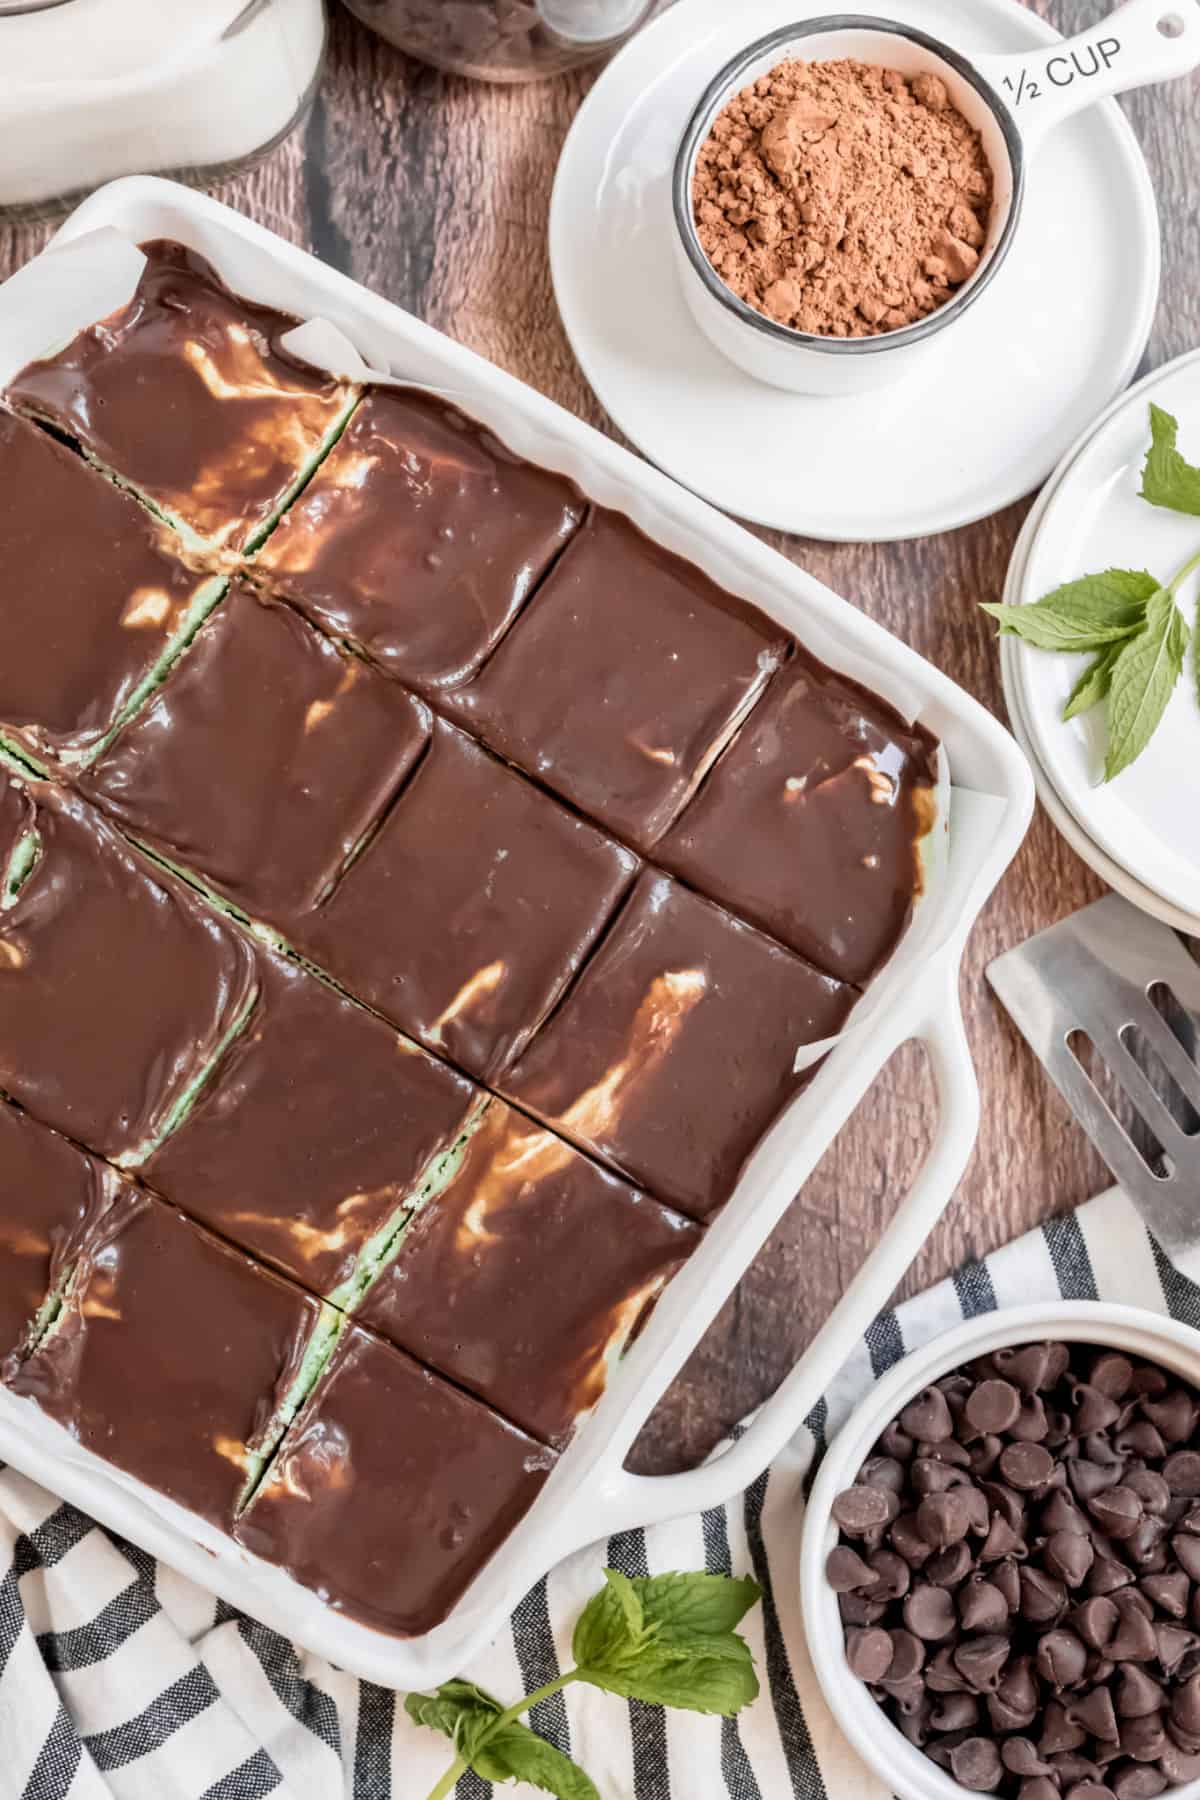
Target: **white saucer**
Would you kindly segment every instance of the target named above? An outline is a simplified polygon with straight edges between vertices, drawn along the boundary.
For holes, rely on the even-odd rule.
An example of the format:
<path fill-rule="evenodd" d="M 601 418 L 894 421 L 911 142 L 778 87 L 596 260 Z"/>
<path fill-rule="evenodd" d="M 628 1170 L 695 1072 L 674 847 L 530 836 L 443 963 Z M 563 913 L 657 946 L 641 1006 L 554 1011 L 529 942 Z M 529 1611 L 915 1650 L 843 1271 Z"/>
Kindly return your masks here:
<path fill-rule="evenodd" d="M 1200 709 L 1191 655 L 1156 734 L 1140 758 L 1110 784 L 1099 783 L 1107 737 L 1101 709 L 1063 725 L 1060 711 L 1086 659 L 1047 654 L 1015 641 L 1007 651 L 1008 682 L 1046 776 L 1086 837 L 1111 861 L 1197 929 L 1200 916 Z M 1180 417 L 1182 449 L 1200 461 L 1200 352 L 1195 352 L 1153 373 L 1107 412 L 1040 502 L 1033 531 L 1026 527 L 1023 561 L 1014 554 L 1010 602 L 1028 603 L 1071 577 L 1112 565 L 1150 570 L 1165 579 L 1200 546 L 1200 520 L 1152 507 L 1137 497 L 1147 437 L 1150 398 Z M 1197 582 L 1193 577 L 1183 591 L 1187 618 L 1194 623 Z"/>
<path fill-rule="evenodd" d="M 1036 486 L 1095 414 L 1132 378 L 1146 343 L 1158 293 L 1160 249 L 1154 194 L 1137 141 L 1115 101 L 1106 102 L 1066 122 L 1048 139 L 1031 167 L 1025 210 L 1008 260 L 985 297 L 942 337 L 943 357 L 894 387 L 847 399 L 807 399 L 758 384 L 727 363 L 694 326 L 680 293 L 672 252 L 669 180 L 678 138 L 702 89 L 733 54 L 777 26 L 829 10 L 822 0 L 681 0 L 631 42 L 600 77 L 572 126 L 557 170 L 548 236 L 552 275 L 565 330 L 587 379 L 619 429 L 660 467 L 719 507 L 758 523 L 834 541 L 895 540 L 953 528 L 1001 508 Z M 1015 0 L 889 0 L 888 13 L 969 52 L 1008 52 L 1053 41 L 1060 35 Z"/>

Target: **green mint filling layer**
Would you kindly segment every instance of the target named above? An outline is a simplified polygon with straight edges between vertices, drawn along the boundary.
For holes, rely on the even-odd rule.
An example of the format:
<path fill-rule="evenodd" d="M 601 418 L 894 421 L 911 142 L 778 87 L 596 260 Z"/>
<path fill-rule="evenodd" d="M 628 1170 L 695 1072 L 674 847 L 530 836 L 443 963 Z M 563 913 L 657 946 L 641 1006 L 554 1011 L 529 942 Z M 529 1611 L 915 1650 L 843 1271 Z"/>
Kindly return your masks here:
<path fill-rule="evenodd" d="M 13 905 L 36 863 L 40 850 L 40 838 L 36 830 L 28 830 L 19 837 L 10 856 L 0 892 L 0 908 L 7 908 Z"/>
<path fill-rule="evenodd" d="M 203 876 L 187 865 L 174 860 L 159 847 L 148 843 L 132 833 L 119 828 L 127 839 L 146 859 L 177 878 L 194 891 L 216 912 L 235 923 L 276 954 L 290 955 L 290 947 L 286 939 L 273 927 L 247 913 L 210 886 Z"/>
<path fill-rule="evenodd" d="M 445 1150 L 436 1154 L 426 1166 L 413 1191 L 396 1209 L 360 1250 L 352 1274 L 329 1295 L 330 1303 L 352 1314 L 361 1304 L 370 1288 L 391 1266 L 399 1252 L 410 1225 L 419 1212 L 449 1186 L 461 1166 L 468 1142 L 480 1125 L 492 1101 L 485 1098 L 468 1118 L 455 1141 Z"/>
<path fill-rule="evenodd" d="M 258 992 L 257 986 L 237 1014 L 210 1055 L 179 1092 L 159 1127 L 140 1144 L 113 1159 L 118 1167 L 129 1169 L 137 1169 L 179 1128 L 190 1113 L 201 1092 L 211 1079 L 230 1048 L 243 1031 L 257 1004 Z"/>
<path fill-rule="evenodd" d="M 240 1515 L 250 1503 L 262 1482 L 290 1426 L 299 1413 L 331 1358 L 347 1320 L 334 1307 L 321 1302 L 319 1314 L 295 1377 L 276 1410 L 258 1446 L 247 1454 L 247 1479 L 235 1509 Z"/>
<path fill-rule="evenodd" d="M 223 599 L 230 584 L 225 576 L 213 576 L 198 587 L 176 630 L 168 640 L 159 656 L 120 709 L 99 741 L 86 750 L 65 752 L 60 759 L 64 767 L 80 769 L 89 767 L 107 750 L 120 731 L 164 684 L 176 664 L 190 646 L 201 628 Z"/>
<path fill-rule="evenodd" d="M 268 518 L 246 542 L 243 553 L 249 557 L 258 550 L 279 524 L 280 520 L 312 478 L 333 449 L 347 427 L 363 396 L 363 389 L 351 388 L 345 404 L 310 457 L 305 460 L 296 476 Z"/>

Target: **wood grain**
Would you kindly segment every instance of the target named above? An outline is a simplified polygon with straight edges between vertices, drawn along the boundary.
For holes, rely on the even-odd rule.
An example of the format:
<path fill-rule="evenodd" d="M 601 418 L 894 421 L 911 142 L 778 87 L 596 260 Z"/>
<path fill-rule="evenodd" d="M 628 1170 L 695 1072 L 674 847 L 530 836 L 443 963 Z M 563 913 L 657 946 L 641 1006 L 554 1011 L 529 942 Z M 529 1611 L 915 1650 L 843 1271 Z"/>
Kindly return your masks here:
<path fill-rule="evenodd" d="M 530 86 L 492 88 L 438 75 L 380 43 L 337 8 L 327 77 L 307 123 L 261 167 L 220 190 L 227 201 L 489 357 L 604 430 L 609 428 L 575 363 L 557 318 L 547 267 L 545 224 L 556 157 L 591 77 L 581 73 Z M 932 1096 L 919 1050 L 902 1050 L 813 1176 L 637 1443 L 633 1466 L 656 1472 L 689 1465 L 774 1387 L 835 1303 L 866 1248 L 875 1242 L 928 1148 Z M 995 955 L 1100 894 L 1101 886 L 1039 812 L 1029 838 L 972 935 L 963 967 L 962 999 L 984 1099 L 979 1145 L 961 1188 L 903 1284 L 910 1293 L 1103 1187 L 1107 1174 L 988 990 L 982 971 Z M 964 530 L 902 545 L 839 546 L 762 534 L 945 670 L 1003 719 L 995 646 L 976 602 L 997 598 L 1026 506 L 1022 503 Z M 1158 364 L 1200 341 L 1200 216 L 1190 188 L 1200 142 L 1200 90 L 1194 80 L 1135 95 L 1127 103 L 1158 189 L 1164 236 L 1164 292 L 1146 363 Z M 0 229 L 0 275 L 18 266 L 43 245 L 50 228 Z M 1038 9 L 1067 32 L 1100 14 L 1096 0 L 1041 0 Z"/>

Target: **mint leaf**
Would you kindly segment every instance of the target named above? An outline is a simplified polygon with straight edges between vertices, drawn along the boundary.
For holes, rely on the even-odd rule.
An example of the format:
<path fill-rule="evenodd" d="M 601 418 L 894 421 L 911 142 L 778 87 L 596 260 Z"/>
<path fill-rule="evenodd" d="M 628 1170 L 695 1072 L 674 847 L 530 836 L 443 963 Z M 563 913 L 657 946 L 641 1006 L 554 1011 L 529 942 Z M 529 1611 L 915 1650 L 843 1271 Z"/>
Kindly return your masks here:
<path fill-rule="evenodd" d="M 606 1571 L 606 1586 L 587 1604 L 576 1625 L 572 1642 L 572 1651 L 575 1663 L 582 1668 L 602 1667 L 628 1656 L 631 1650 L 635 1655 L 641 1639 L 632 1639 L 627 1616 L 618 1591 L 607 1579 L 611 1571 Z"/>
<path fill-rule="evenodd" d="M 745 1642 L 731 1633 L 716 1638 L 719 1653 L 686 1654 L 678 1646 L 661 1651 L 652 1641 L 639 1658 L 622 1666 L 581 1670 L 583 1677 L 595 1685 L 629 1699 L 698 1712 L 731 1716 L 755 1698 L 760 1690 L 751 1654 Z"/>
<path fill-rule="evenodd" d="M 1063 709 L 1062 718 L 1064 722 L 1083 713 L 1103 700 L 1109 692 L 1113 666 L 1123 647 L 1123 642 L 1118 642 L 1104 649 L 1083 672 L 1074 686 Z"/>
<path fill-rule="evenodd" d="M 634 1583 L 619 1570 L 609 1568 L 604 1571 L 606 1582 L 615 1594 L 621 1607 L 627 1629 L 633 1639 L 640 1639 L 644 1632 L 646 1622 L 643 1611 L 643 1606 Z"/>
<path fill-rule="evenodd" d="M 1191 515 L 1200 515 L 1200 469 L 1188 463 L 1177 448 L 1178 422 L 1171 414 L 1151 402 L 1149 411 L 1152 441 L 1144 462 L 1140 495 L 1151 504 Z"/>
<path fill-rule="evenodd" d="M 435 1694 L 409 1693 L 405 1699 L 405 1710 L 413 1722 L 439 1731 L 452 1740 L 458 1754 L 467 1755 L 466 1742 L 478 1735 L 479 1724 L 493 1723 L 503 1710 L 497 1701 L 474 1684 L 459 1679 L 441 1685 Z"/>
<path fill-rule="evenodd" d="M 657 1643 L 668 1637 L 703 1636 L 732 1632 L 762 1595 L 758 1584 L 749 1578 L 738 1579 L 703 1573 L 673 1573 L 640 1579 L 633 1584 L 640 1600 L 647 1627 L 657 1627 Z"/>
<path fill-rule="evenodd" d="M 1113 780 L 1141 754 L 1163 715 L 1184 664 L 1190 634 L 1170 589 L 1159 589 L 1148 602 L 1145 630 L 1123 646 L 1112 668 L 1108 707 L 1109 721 L 1109 744 L 1103 780 Z"/>
<path fill-rule="evenodd" d="M 1055 651 L 1095 651 L 1138 630 L 1144 624 L 1146 603 L 1158 589 L 1159 583 L 1145 571 L 1109 569 L 1060 586 L 1034 603 L 1016 606 L 983 602 L 982 609 L 999 622 L 1001 635 L 1016 635 L 1039 648 Z"/>
<path fill-rule="evenodd" d="M 495 1783 L 522 1782 L 565 1800 L 600 1800 L 599 1791 L 584 1771 L 569 1758 L 526 1726 L 514 1721 L 492 1731 L 469 1759 L 476 1772 L 483 1780 Z"/>

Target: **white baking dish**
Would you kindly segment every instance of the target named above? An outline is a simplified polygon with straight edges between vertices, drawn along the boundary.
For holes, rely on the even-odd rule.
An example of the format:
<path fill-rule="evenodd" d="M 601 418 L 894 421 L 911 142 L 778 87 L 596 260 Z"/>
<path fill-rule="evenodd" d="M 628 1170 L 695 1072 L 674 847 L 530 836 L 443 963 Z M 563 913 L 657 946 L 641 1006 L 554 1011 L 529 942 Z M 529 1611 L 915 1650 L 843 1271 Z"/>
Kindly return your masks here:
<path fill-rule="evenodd" d="M 667 1294 L 532 1509 L 443 1624 L 419 1639 L 395 1639 L 351 1621 L 211 1528 L 86 1452 L 28 1402 L 0 1392 L 0 1457 L 242 1609 L 349 1671 L 396 1688 L 426 1686 L 454 1674 L 495 1632 L 529 1585 L 564 1555 L 607 1534 L 721 1503 L 755 1477 L 792 1436 L 874 1312 L 882 1306 L 952 1194 L 974 1144 L 979 1102 L 957 1002 L 958 965 L 966 933 L 1024 835 L 1034 800 L 1029 768 L 1009 735 L 970 697 L 869 619 L 742 529 L 601 434 L 474 354 L 213 200 L 162 180 L 135 176 L 104 187 L 76 210 L 43 256 L 0 288 L 0 384 L 45 344 L 45 295 L 74 286 L 84 235 L 109 226 L 133 242 L 165 235 L 207 255 L 233 287 L 249 297 L 335 323 L 373 368 L 445 390 L 519 452 L 571 476 L 594 500 L 623 509 L 642 529 L 781 621 L 821 658 L 871 686 L 940 735 L 955 782 L 932 843 L 927 889 L 908 937 L 806 1092 L 798 1097 L 752 1158 L 732 1199 Z M 735 1445 L 697 1470 L 662 1478 L 634 1477 L 621 1465 L 641 1425 L 833 1138 L 897 1046 L 915 1036 L 927 1045 L 940 1100 L 937 1135 L 926 1166 L 845 1295 L 796 1366 Z"/>

